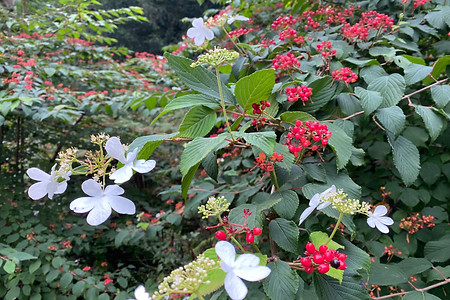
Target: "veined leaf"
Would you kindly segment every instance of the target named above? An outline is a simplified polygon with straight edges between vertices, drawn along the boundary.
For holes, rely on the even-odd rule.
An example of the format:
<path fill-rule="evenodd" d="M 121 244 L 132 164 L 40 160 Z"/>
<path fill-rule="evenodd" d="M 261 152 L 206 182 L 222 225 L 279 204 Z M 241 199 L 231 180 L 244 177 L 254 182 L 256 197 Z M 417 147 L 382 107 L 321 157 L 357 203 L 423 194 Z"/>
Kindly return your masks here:
<path fill-rule="evenodd" d="M 299 120 L 303 122 L 308 121 L 316 121 L 317 119 L 311 115 L 305 112 L 297 111 L 287 111 L 289 112 L 285 112 L 280 115 L 281 120 L 287 123 L 293 124 L 294 125 L 297 120 Z"/>
<path fill-rule="evenodd" d="M 367 116 L 369 115 L 378 108 L 381 104 L 383 100 L 383 96 L 377 91 L 373 91 L 364 89 L 360 87 L 356 87 L 355 89 L 355 93 L 358 97 L 364 110 L 364 114 Z"/>
<path fill-rule="evenodd" d="M 272 262 L 267 265 L 271 270 L 271 272 L 269 276 L 263 280 L 263 286 L 264 290 L 269 297 L 273 300 L 277 300 L 294 299 L 298 289 L 301 278 L 299 276 L 296 271 L 291 269 L 288 264 L 280 260 Z"/>
<path fill-rule="evenodd" d="M 433 67 L 426 66 L 418 64 L 410 63 L 405 69 L 404 67 L 405 76 L 405 80 L 406 84 L 410 85 L 415 83 L 424 79 L 432 73 Z"/>
<path fill-rule="evenodd" d="M 312 88 L 311 102 L 308 101 L 304 107 L 303 105 L 303 101 L 299 101 L 295 106 L 301 110 L 310 113 L 314 112 L 325 106 L 328 102 L 332 100 L 337 88 L 338 84 L 332 84 L 332 79 L 330 75 L 325 77 L 321 78 L 314 81 L 309 84 L 308 87 Z"/>
<path fill-rule="evenodd" d="M 337 280 L 326 275 L 319 274 L 318 272 L 314 272 L 313 276 L 314 286 L 316 292 L 319 299 L 324 300 L 361 300 L 370 299 L 365 287 L 360 284 L 360 279 L 351 276 L 344 273 L 342 284 Z"/>
<path fill-rule="evenodd" d="M 178 131 L 174 133 L 165 135 L 155 135 L 143 136 L 136 139 L 129 145 L 129 151 L 133 151 L 136 148 L 140 149 L 139 152 L 138 159 L 147 159 L 159 145 L 165 140 L 171 139 L 172 138 L 178 135 Z"/>
<path fill-rule="evenodd" d="M 251 74 L 251 75 L 242 78 L 236 83 L 235 92 L 236 98 L 238 102 L 241 106 L 245 112 L 249 111 L 254 103 L 259 103 L 260 101 L 264 101 L 268 99 L 272 91 L 272 89 L 275 83 L 275 75 L 273 69 L 266 70 L 261 70 Z"/>
<path fill-rule="evenodd" d="M 382 76 L 372 80 L 369 84 L 367 88 L 368 90 L 377 91 L 383 96 L 384 100 L 380 107 L 388 107 L 396 105 L 401 99 L 403 97 L 406 85 L 405 80 L 399 73 L 395 73 L 387 76 Z"/>
<path fill-rule="evenodd" d="M 397 106 L 393 106 L 386 108 L 378 109 L 376 115 L 377 118 L 385 128 L 391 132 L 396 135 L 400 134 L 403 130 L 405 125 L 406 118 L 401 108 Z"/>
<path fill-rule="evenodd" d="M 192 108 L 185 116 L 179 128 L 179 137 L 193 138 L 198 137 L 202 137 L 209 133 L 210 131 L 216 123 L 217 117 L 215 110 L 209 108 L 201 105 Z"/>
<path fill-rule="evenodd" d="M 272 220 L 269 224 L 270 234 L 274 242 L 283 249 L 294 254 L 298 254 L 298 240 L 299 230 L 297 226 L 293 221 L 289 221 L 285 219 L 281 218 L 276 218 L 278 219 Z"/>
<path fill-rule="evenodd" d="M 275 132 L 271 131 L 263 131 L 261 132 L 244 133 L 240 132 L 233 132 L 234 137 L 240 137 L 245 139 L 247 143 L 253 146 L 257 147 L 266 154 L 268 155 L 272 155 L 276 140 L 276 136 Z"/>
<path fill-rule="evenodd" d="M 346 134 L 344 130 L 337 126 L 332 123 L 326 123 L 328 128 L 332 133 L 328 143 L 333 150 L 336 156 L 337 160 L 337 166 L 338 170 L 342 169 L 346 166 L 349 161 L 352 154 L 352 139 Z"/>
<path fill-rule="evenodd" d="M 282 200 L 274 206 L 274 208 L 278 215 L 283 218 L 290 219 L 293 217 L 298 207 L 299 203 L 298 194 L 291 190 L 286 190 L 284 191 L 278 192 L 271 194 L 271 198 L 274 197 L 278 197 Z"/>
<path fill-rule="evenodd" d="M 431 138 L 431 142 L 432 142 L 438 137 L 444 126 L 444 122 L 441 117 L 432 111 L 431 109 L 424 106 L 418 105 L 414 105 L 416 113 L 420 115 L 428 131 Z"/>
<path fill-rule="evenodd" d="M 400 136 L 396 139 L 390 134 L 388 134 L 388 140 L 390 144 L 393 151 L 393 157 L 395 166 L 397 170 L 398 170 L 403 181 L 407 185 L 411 185 L 417 178 L 419 174 L 420 168 L 420 157 L 419 152 L 416 146 L 410 141 L 404 137 Z"/>
<path fill-rule="evenodd" d="M 436 103 L 437 107 L 442 108 L 446 106 L 450 101 L 450 85 L 436 85 L 431 87 L 431 93 L 433 101 Z"/>

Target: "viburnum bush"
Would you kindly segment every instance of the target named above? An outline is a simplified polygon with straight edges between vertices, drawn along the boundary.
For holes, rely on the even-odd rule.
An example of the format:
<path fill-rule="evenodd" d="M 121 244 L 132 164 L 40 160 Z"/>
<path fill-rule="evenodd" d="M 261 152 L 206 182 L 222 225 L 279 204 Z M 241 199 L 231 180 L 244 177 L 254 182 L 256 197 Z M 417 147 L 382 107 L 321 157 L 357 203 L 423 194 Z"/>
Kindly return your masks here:
<path fill-rule="evenodd" d="M 445 1 L 375 1 L 331 3 L 287 1 L 239 1 L 207 19 L 196 18 L 176 52 L 164 54 L 165 63 L 175 73 L 168 78 L 177 92 L 171 101 L 159 101 L 160 112 L 149 124 L 153 127 L 174 111 L 181 111 L 183 118 L 177 130 L 138 137 L 125 149 L 116 137 L 100 136 L 98 161 L 104 168 L 80 169 L 95 176 L 83 183 L 82 189 L 89 197 L 76 198 L 69 207 L 76 213 L 88 212 L 87 223 L 97 226 L 109 217 L 112 208 L 120 213 L 134 214 L 132 201 L 123 206 L 115 203 L 125 190 L 117 185 L 105 185 L 108 179 L 120 184 L 142 169 L 157 149 L 169 143 L 183 143 L 182 154 L 175 160 L 181 174 L 181 183 L 166 188 L 160 195 L 183 200 L 182 211 L 166 218 L 171 225 L 186 228 L 197 235 L 191 261 L 169 273 L 158 282 L 154 281 L 136 289 L 135 299 L 175 299 L 179 298 L 220 299 L 268 298 L 273 299 L 381 299 L 400 297 L 407 299 L 444 299 L 449 292 L 450 270 L 448 211 L 450 164 L 447 121 L 449 117 L 450 11 Z M 31 198 L 42 196 L 57 197 L 65 187 L 67 177 L 79 171 L 62 159 L 60 169 L 53 168 L 49 174 L 30 167 L 28 177 L 40 181 L 27 190 Z M 117 235 L 116 241 L 133 234 L 152 235 L 163 230 L 159 221 L 145 221 L 143 211 L 136 229 Z M 133 109 L 155 108 L 144 101 L 133 100 Z M 105 167 L 114 158 L 120 162 L 115 169 Z M 24 80 L 24 90 L 28 89 L 30 78 Z M 9 84 L 16 84 L 16 77 L 11 76 Z M 102 205 L 98 210 L 91 198 Z M 20 67 L 30 67 L 27 60 Z"/>

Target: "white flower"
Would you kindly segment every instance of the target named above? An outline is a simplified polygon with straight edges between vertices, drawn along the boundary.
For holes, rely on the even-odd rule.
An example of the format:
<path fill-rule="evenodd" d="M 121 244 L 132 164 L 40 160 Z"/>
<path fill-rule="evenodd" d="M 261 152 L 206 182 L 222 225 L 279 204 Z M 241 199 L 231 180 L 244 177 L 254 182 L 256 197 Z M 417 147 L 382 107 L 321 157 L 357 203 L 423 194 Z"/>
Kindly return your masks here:
<path fill-rule="evenodd" d="M 123 165 L 122 167 L 114 172 L 110 175 L 110 179 L 115 180 L 114 183 L 123 183 L 127 181 L 131 178 L 133 174 L 133 170 L 140 173 L 146 173 L 152 170 L 155 166 L 156 162 L 153 160 L 147 160 L 147 161 L 143 159 L 135 161 L 138 153 L 138 148 L 135 148 L 133 152 L 129 153 L 125 156 L 125 150 L 118 137 L 110 137 L 106 143 L 105 148 L 108 154 L 122 163 Z"/>
<path fill-rule="evenodd" d="M 250 19 L 244 16 L 238 15 L 235 16 L 231 17 L 227 20 L 228 25 L 229 24 L 233 24 L 232 23 L 237 20 L 240 21 L 247 21 Z"/>
<path fill-rule="evenodd" d="M 150 293 L 147 293 L 144 286 L 142 285 L 141 285 L 137 287 L 134 292 L 134 296 L 136 300 L 150 300 L 151 298 L 149 294 Z M 131 300 L 133 299 L 128 299 Z"/>
<path fill-rule="evenodd" d="M 376 227 L 380 232 L 385 233 L 385 234 L 389 232 L 389 228 L 385 225 L 391 225 L 395 222 L 389 217 L 384 216 L 387 212 L 387 208 L 383 205 L 378 205 L 375 209 L 373 213 L 369 211 L 368 213 L 369 217 L 368 216 L 367 222 L 370 227 L 374 228 Z"/>
<path fill-rule="evenodd" d="M 89 212 L 87 219 L 87 223 L 93 226 L 101 224 L 110 216 L 112 209 L 121 214 L 135 214 L 135 206 L 132 201 L 119 195 L 124 194 L 124 190 L 120 187 L 116 185 L 108 185 L 103 191 L 101 184 L 92 179 L 89 179 L 83 182 L 82 187 L 83 192 L 87 194 L 90 197 L 81 197 L 72 201 L 70 205 L 70 209 L 77 213 L 84 213 Z"/>
<path fill-rule="evenodd" d="M 56 164 L 52 167 L 50 175 L 41 170 L 37 168 L 33 167 L 26 171 L 27 174 L 31 179 L 39 181 L 30 186 L 28 191 L 28 195 L 34 200 L 38 200 L 44 197 L 48 194 L 49 199 L 53 198 L 54 194 L 63 194 L 67 187 L 67 180 L 69 180 L 70 172 L 67 172 L 61 175 L 56 170 Z M 58 182 L 58 178 L 64 178 L 64 181 Z"/>
<path fill-rule="evenodd" d="M 319 206 L 319 203 L 327 198 L 331 193 L 335 193 L 336 189 L 335 185 L 332 185 L 332 186 L 323 192 L 319 194 L 319 193 L 315 194 L 311 199 L 309 203 L 309 207 L 304 210 L 300 217 L 299 224 L 299 225 L 316 209 L 320 210 L 330 205 L 332 203 L 328 201 L 323 202 Z"/>
<path fill-rule="evenodd" d="M 192 23 L 193 27 L 189 28 L 187 32 L 188 37 L 193 38 L 194 40 L 195 45 L 199 46 L 203 44 L 205 40 L 205 39 L 210 40 L 214 39 L 214 34 L 212 30 L 207 27 L 203 24 L 203 19 L 201 18 L 195 18 Z"/>
<path fill-rule="evenodd" d="M 236 300 L 244 299 L 248 292 L 248 290 L 241 278 L 248 281 L 258 281 L 267 277 L 271 271 L 267 266 L 259 266 L 259 258 L 252 254 L 242 254 L 236 259 L 235 247 L 231 243 L 224 241 L 220 241 L 216 243 L 215 249 L 216 253 L 222 261 L 221 266 L 222 270 L 227 273 L 224 284 L 226 290 L 231 299 Z"/>

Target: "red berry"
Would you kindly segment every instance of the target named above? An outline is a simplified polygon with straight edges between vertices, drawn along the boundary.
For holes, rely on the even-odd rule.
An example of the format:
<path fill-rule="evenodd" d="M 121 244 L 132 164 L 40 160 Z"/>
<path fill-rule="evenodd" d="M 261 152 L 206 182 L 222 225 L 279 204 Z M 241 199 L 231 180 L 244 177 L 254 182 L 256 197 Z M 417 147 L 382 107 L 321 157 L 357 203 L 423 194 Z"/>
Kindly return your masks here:
<path fill-rule="evenodd" d="M 314 244 L 309 242 L 309 243 L 306 244 L 306 249 L 308 253 L 313 254 L 316 250 Z"/>
<path fill-rule="evenodd" d="M 320 264 L 318 268 L 319 273 L 324 274 L 328 272 L 329 270 L 329 265 L 325 264 Z"/>
<path fill-rule="evenodd" d="M 218 231 L 214 234 L 216 234 L 216 238 L 220 240 L 226 240 L 226 236 L 227 237 L 225 232 L 221 231 Z"/>
<path fill-rule="evenodd" d="M 248 232 L 246 236 L 246 239 L 247 243 L 251 244 L 252 243 L 254 242 L 254 234 L 250 232 Z"/>
<path fill-rule="evenodd" d="M 340 262 L 340 266 L 337 268 L 340 270 L 345 270 L 347 267 L 346 263 L 343 261 L 338 261 Z"/>
<path fill-rule="evenodd" d="M 345 254 L 341 253 L 336 257 L 340 260 L 343 261 L 345 261 L 347 257 Z"/>
<path fill-rule="evenodd" d="M 300 263 L 305 267 L 310 267 L 311 265 L 311 259 L 308 257 L 303 257 L 300 259 Z"/>
<path fill-rule="evenodd" d="M 327 250 L 324 254 L 324 259 L 329 262 L 333 260 L 335 257 L 335 253 L 334 255 L 333 251 Z"/>
<path fill-rule="evenodd" d="M 322 264 L 324 263 L 324 259 L 323 255 L 317 253 L 317 254 L 314 255 L 313 258 L 314 263 L 318 264 Z"/>
<path fill-rule="evenodd" d="M 324 254 L 328 249 L 329 248 L 325 245 L 321 245 L 319 248 L 319 252 L 322 254 Z"/>
<path fill-rule="evenodd" d="M 254 235 L 256 236 L 261 235 L 262 231 L 262 229 L 258 227 L 254 227 L 253 230 L 252 229 Z"/>
<path fill-rule="evenodd" d="M 310 266 L 312 267 L 305 267 L 305 272 L 309 274 L 313 272 L 314 271 L 314 267 Z"/>

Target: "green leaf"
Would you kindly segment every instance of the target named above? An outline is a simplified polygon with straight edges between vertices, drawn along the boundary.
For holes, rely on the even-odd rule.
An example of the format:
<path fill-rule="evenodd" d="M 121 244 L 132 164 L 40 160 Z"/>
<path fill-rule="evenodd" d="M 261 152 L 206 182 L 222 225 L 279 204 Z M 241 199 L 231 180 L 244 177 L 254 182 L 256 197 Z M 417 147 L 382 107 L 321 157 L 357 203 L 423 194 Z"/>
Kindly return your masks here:
<path fill-rule="evenodd" d="M 369 274 L 371 265 L 371 259 L 367 252 L 364 251 L 352 243 L 346 238 L 341 236 L 337 238 L 337 241 L 345 247 L 346 249 L 339 251 L 346 254 L 347 256 L 346 262 L 347 266 L 345 273 L 347 275 L 359 276 L 363 274 Z"/>
<path fill-rule="evenodd" d="M 85 289 L 85 281 L 81 281 L 80 279 L 72 288 L 72 292 L 74 296 L 81 296 Z"/>
<path fill-rule="evenodd" d="M 163 141 L 168 140 L 178 135 L 178 132 L 176 132 L 171 134 L 155 135 L 144 136 L 136 138 L 129 146 L 129 151 L 133 151 L 136 148 L 140 149 L 139 152 L 138 159 L 148 159 L 153 152 Z"/>
<path fill-rule="evenodd" d="M 399 198 L 404 204 L 410 207 L 414 207 L 416 205 L 420 202 L 419 197 L 419 195 L 417 191 L 410 188 L 407 188 L 403 190 Z"/>
<path fill-rule="evenodd" d="M 404 94 L 405 88 L 406 87 L 405 80 L 399 73 L 395 73 L 390 75 L 378 77 L 370 82 L 367 88 L 368 90 L 377 91 L 382 95 L 384 100 L 380 107 L 388 107 L 396 105 L 400 101 Z"/>
<path fill-rule="evenodd" d="M 427 259 L 433 262 L 444 262 L 450 259 L 450 251 L 448 251 L 448 247 L 450 244 L 450 234 L 448 234 L 436 241 L 431 241 L 427 243 L 426 244 L 424 250 L 426 260 Z"/>
<path fill-rule="evenodd" d="M 283 122 L 289 123 L 294 125 L 297 120 L 299 120 L 303 122 L 308 121 L 316 121 L 317 119 L 311 115 L 307 113 L 299 111 L 289 111 L 281 114 L 280 117 Z"/>
<path fill-rule="evenodd" d="M 14 286 L 16 287 L 11 288 L 5 296 L 4 300 L 12 300 L 17 299 L 20 295 L 20 288 L 18 286 Z"/>
<path fill-rule="evenodd" d="M 381 66 L 377 65 L 371 65 L 371 66 L 363 68 L 360 72 L 360 76 L 369 84 L 373 81 L 381 77 L 388 76 L 388 75 L 384 69 Z"/>
<path fill-rule="evenodd" d="M 116 236 L 114 241 L 115 247 L 119 247 L 123 244 L 125 243 L 125 239 L 128 239 L 128 241 L 131 237 L 131 233 L 127 230 L 121 230 Z"/>
<path fill-rule="evenodd" d="M 428 162 L 423 163 L 420 171 L 420 175 L 422 179 L 426 184 L 431 185 L 438 181 L 440 179 L 441 173 L 440 167 L 436 164 L 432 162 L 426 161 Z"/>
<path fill-rule="evenodd" d="M 271 221 L 269 225 L 270 234 L 274 242 L 283 249 L 294 254 L 298 254 L 298 239 L 299 231 L 297 225 L 293 221 L 289 221 L 285 219 L 281 218 L 276 219 Z"/>
<path fill-rule="evenodd" d="M 208 175 L 209 176 L 216 181 L 217 181 L 218 171 L 218 167 L 216 155 L 214 153 L 210 152 L 204 159 L 202 162 L 202 165 Z"/>
<path fill-rule="evenodd" d="M 192 138 L 198 137 L 202 137 L 209 133 L 215 124 L 217 119 L 216 111 L 202 105 L 193 107 L 185 116 L 179 128 L 179 137 Z"/>
<path fill-rule="evenodd" d="M 376 113 L 377 118 L 384 127 L 395 135 L 399 134 L 404 130 L 405 122 L 406 118 L 401 108 L 397 106 L 393 106 L 391 107 L 378 109 Z"/>
<path fill-rule="evenodd" d="M 395 56 L 397 51 L 395 48 L 391 47 L 374 47 L 369 49 L 369 54 L 372 56 L 383 56 L 389 58 L 391 58 Z"/>
<path fill-rule="evenodd" d="M 278 300 L 295 299 L 295 296 L 299 287 L 300 282 L 301 278 L 299 276 L 296 271 L 291 269 L 288 264 L 278 259 L 277 261 L 269 263 L 267 266 L 272 270 L 269 276 L 263 280 L 263 287 L 266 294 L 273 300 Z"/>
<path fill-rule="evenodd" d="M 367 90 L 360 87 L 356 87 L 355 89 L 355 93 L 360 100 L 362 106 L 364 110 L 364 114 L 367 116 L 378 108 L 381 104 L 383 100 L 383 97 L 380 92 Z"/>
<path fill-rule="evenodd" d="M 69 272 L 67 272 L 61 277 L 60 282 L 61 288 L 66 289 L 64 288 L 68 287 L 70 283 L 71 284 L 73 279 L 73 275 Z"/>
<path fill-rule="evenodd" d="M 9 274 L 13 274 L 15 270 L 16 266 L 16 265 L 13 261 L 9 260 L 8 261 L 7 260 L 3 266 L 4 271 L 8 273 Z"/>
<path fill-rule="evenodd" d="M 328 141 L 328 143 L 333 150 L 336 156 L 337 160 L 337 168 L 338 170 L 342 169 L 346 166 L 349 161 L 352 154 L 352 139 L 346 134 L 344 130 L 332 123 L 326 122 L 328 129 L 333 133 Z"/>
<path fill-rule="evenodd" d="M 393 151 L 393 156 L 394 164 L 397 170 L 398 170 L 403 181 L 407 185 L 411 185 L 417 178 L 419 174 L 420 168 L 420 157 L 419 152 L 416 146 L 410 141 L 402 136 L 400 136 L 396 139 L 388 134 L 388 139 L 390 144 Z"/>
<path fill-rule="evenodd" d="M 299 203 L 298 194 L 291 190 L 286 190 L 284 191 L 278 192 L 271 194 L 270 198 L 281 198 L 281 201 L 274 206 L 274 209 L 280 217 L 287 219 L 291 219 L 294 215 L 298 207 Z"/>
<path fill-rule="evenodd" d="M 8 257 L 12 259 L 14 258 L 20 261 L 30 260 L 35 259 L 37 259 L 38 258 L 28 253 L 24 252 L 15 252 L 7 255 L 7 257 Z"/>
<path fill-rule="evenodd" d="M 187 195 L 190 185 L 201 162 L 200 162 L 193 166 L 192 166 L 186 174 L 183 174 L 182 179 L 181 188 L 182 186 L 182 196 L 185 200 L 187 197 Z"/>
<path fill-rule="evenodd" d="M 317 296 L 321 300 L 361 300 L 370 299 L 368 294 L 365 288 L 360 284 L 360 280 L 352 276 L 347 275 L 344 271 L 342 284 L 337 280 L 326 275 L 319 274 L 318 272 L 313 272 L 313 280 L 314 286 Z"/>
<path fill-rule="evenodd" d="M 246 113 L 248 111 L 252 108 L 252 104 L 267 100 L 272 92 L 273 87 L 275 83 L 275 74 L 273 69 L 268 69 L 255 72 L 248 76 L 241 78 L 236 84 L 235 91 L 235 95 L 238 102 Z"/>
<path fill-rule="evenodd" d="M 405 69 L 404 67 L 405 76 L 404 78 L 407 85 L 410 85 L 422 80 L 429 76 L 433 69 L 433 67 L 426 66 L 418 64 L 410 63 Z"/>
<path fill-rule="evenodd" d="M 409 279 L 398 265 L 376 263 L 372 263 L 370 271 L 369 280 L 369 284 L 374 284 L 382 286 L 388 286 L 397 285 L 402 283 L 406 283 Z"/>
<path fill-rule="evenodd" d="M 216 99 L 220 99 L 218 84 L 216 76 L 205 68 L 200 66 L 193 68 L 190 66 L 194 61 L 190 59 L 166 53 L 165 56 L 167 59 L 169 65 L 186 85 L 193 90 Z M 222 82 L 221 84 L 223 93 L 224 101 L 235 104 L 236 100 L 230 89 Z"/>
<path fill-rule="evenodd" d="M 409 278 L 410 277 L 417 274 L 420 274 L 432 268 L 433 266 L 429 260 L 422 258 L 416 258 L 410 257 L 403 260 L 399 263 L 397 265 L 405 275 L 405 276 Z"/>
<path fill-rule="evenodd" d="M 48 68 L 44 68 L 44 70 L 48 77 L 49 77 L 53 76 L 56 72 L 56 69 L 55 68 L 47 67 Z"/>
<path fill-rule="evenodd" d="M 30 264 L 29 269 L 29 273 L 31 274 L 33 273 L 40 268 L 41 264 L 41 261 L 39 260 L 36 261 Z"/>
<path fill-rule="evenodd" d="M 432 294 L 427 293 L 427 292 L 412 291 L 410 292 L 409 292 L 401 298 L 403 299 L 401 300 L 440 300 L 442 299 Z"/>
<path fill-rule="evenodd" d="M 267 155 L 272 155 L 273 153 L 276 140 L 276 135 L 274 131 L 263 131 L 261 132 L 244 133 L 240 132 L 233 132 L 233 136 L 236 138 L 239 137 L 244 138 L 247 143 L 258 148 L 262 151 Z"/>
<path fill-rule="evenodd" d="M 332 79 L 330 75 L 325 77 L 321 78 L 314 81 L 309 84 L 308 87 L 312 88 L 312 92 L 311 101 L 308 101 L 304 107 L 303 105 L 303 101 L 299 101 L 297 105 L 295 105 L 299 110 L 304 111 L 310 113 L 315 112 L 324 106 L 332 100 L 337 88 L 338 84 L 332 84 Z"/>
<path fill-rule="evenodd" d="M 435 82 L 435 80 L 434 79 L 439 77 L 442 72 L 446 72 L 445 71 L 447 67 L 450 63 L 450 56 L 443 56 L 436 61 L 433 66 L 433 70 L 431 74 L 433 78 L 429 77 L 425 78 L 424 83 L 424 84 L 428 85 Z"/>
<path fill-rule="evenodd" d="M 420 115 L 429 133 L 432 143 L 438 137 L 444 126 L 444 121 L 440 116 L 433 112 L 430 108 L 424 106 L 418 105 L 414 105 L 416 113 Z"/>
<path fill-rule="evenodd" d="M 431 87 L 431 93 L 433 101 L 435 102 L 438 108 L 444 108 L 450 101 L 450 85 L 436 85 Z"/>
<path fill-rule="evenodd" d="M 329 235 L 323 232 L 312 232 L 310 235 L 310 240 L 314 245 L 317 249 L 328 241 Z M 344 270 L 339 270 L 332 267 L 331 267 L 327 273 L 325 274 L 327 275 L 338 280 L 341 284 L 342 282 Z M 343 246 L 337 243 L 332 240 L 330 240 L 327 245 L 329 249 L 333 249 L 336 250 L 344 248 Z"/>
<path fill-rule="evenodd" d="M 260 210 L 259 210 L 257 205 L 253 204 L 243 204 L 231 209 L 231 210 L 229 214 L 229 221 L 233 223 L 239 224 L 243 224 L 244 222 L 244 216 L 243 211 L 244 209 L 248 209 L 251 213 L 251 214 L 247 219 L 247 224 L 249 228 L 252 228 L 256 226 L 261 228 L 262 226 L 262 218 Z"/>
<path fill-rule="evenodd" d="M 198 288 L 198 293 L 202 295 L 206 295 L 211 293 L 215 291 L 223 285 L 225 280 L 226 274 L 220 267 L 220 260 L 217 255 L 214 248 L 211 248 L 206 250 L 203 254 L 206 257 L 216 262 L 215 266 L 208 272 L 207 276 L 204 280 L 204 282 L 209 281 L 209 284 L 203 284 Z"/>

